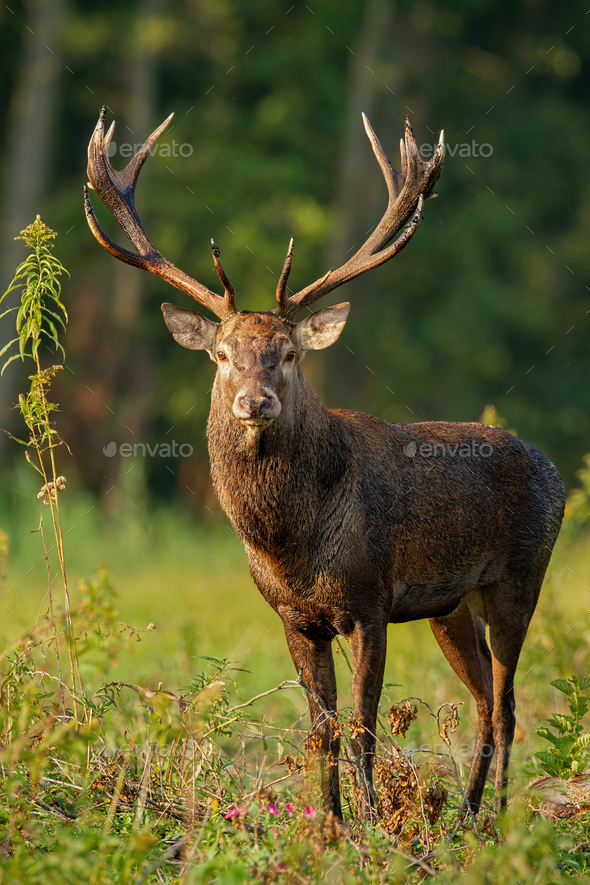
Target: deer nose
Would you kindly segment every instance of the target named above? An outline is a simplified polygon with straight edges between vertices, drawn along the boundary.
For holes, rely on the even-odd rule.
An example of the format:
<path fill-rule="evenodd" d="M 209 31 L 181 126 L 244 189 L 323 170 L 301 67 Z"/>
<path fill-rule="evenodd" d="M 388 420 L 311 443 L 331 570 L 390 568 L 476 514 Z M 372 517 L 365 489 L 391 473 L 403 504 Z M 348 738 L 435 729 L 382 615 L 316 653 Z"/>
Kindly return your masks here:
<path fill-rule="evenodd" d="M 271 399 L 266 396 L 262 396 L 258 397 L 243 397 L 239 399 L 239 404 L 244 413 L 250 416 L 255 417 L 262 415 L 270 410 L 272 403 Z"/>
<path fill-rule="evenodd" d="M 238 392 L 234 400 L 232 411 L 235 417 L 242 420 L 266 423 L 278 417 L 281 412 L 281 403 L 273 390 L 264 387 L 261 391 L 259 387 L 253 390 L 244 389 Z"/>

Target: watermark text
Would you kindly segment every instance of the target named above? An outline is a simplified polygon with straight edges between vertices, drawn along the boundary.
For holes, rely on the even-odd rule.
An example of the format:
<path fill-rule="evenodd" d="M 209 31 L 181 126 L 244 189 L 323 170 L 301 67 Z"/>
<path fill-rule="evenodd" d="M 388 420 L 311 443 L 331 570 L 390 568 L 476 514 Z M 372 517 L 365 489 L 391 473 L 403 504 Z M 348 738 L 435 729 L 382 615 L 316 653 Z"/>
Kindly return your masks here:
<path fill-rule="evenodd" d="M 125 443 L 119 445 L 114 441 L 103 447 L 103 454 L 107 457 L 111 458 L 118 454 L 122 457 L 160 457 L 164 458 L 175 457 L 190 457 L 193 453 L 193 446 L 187 443 L 179 444 L 174 440 L 169 443 L 157 443 L 152 446 L 148 443 Z"/>

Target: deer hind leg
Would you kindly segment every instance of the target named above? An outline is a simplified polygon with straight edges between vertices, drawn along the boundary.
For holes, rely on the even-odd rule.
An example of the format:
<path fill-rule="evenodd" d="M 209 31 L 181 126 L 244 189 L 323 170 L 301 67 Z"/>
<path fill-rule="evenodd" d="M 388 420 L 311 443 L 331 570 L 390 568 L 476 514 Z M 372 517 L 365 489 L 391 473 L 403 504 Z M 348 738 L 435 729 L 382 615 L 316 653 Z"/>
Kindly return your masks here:
<path fill-rule="evenodd" d="M 478 715 L 478 728 L 470 774 L 465 792 L 465 799 L 475 814 L 479 810 L 494 748 L 493 713 L 493 661 L 485 636 L 485 626 L 482 620 L 470 611 L 464 600 L 456 610 L 447 616 L 429 620 L 431 629 L 448 662 L 475 699 Z"/>
<path fill-rule="evenodd" d="M 338 762 L 340 743 L 338 738 L 334 738 L 331 720 L 335 717 L 337 708 L 337 688 L 331 642 L 326 640 L 313 640 L 285 624 L 285 632 L 288 645 L 296 670 L 311 692 L 307 692 L 311 721 L 311 733 L 319 742 L 319 757 L 324 813 L 332 812 L 335 817 L 342 818 L 339 787 Z"/>
<path fill-rule="evenodd" d="M 382 687 L 386 656 L 387 636 L 387 626 L 377 624 L 365 625 L 358 623 L 347 637 L 352 651 L 353 675 L 352 689 L 353 695 L 353 714 L 360 722 L 362 731 L 351 739 L 351 745 L 360 765 L 360 779 L 364 797 L 362 813 L 363 819 L 373 820 L 376 797 L 372 782 L 372 773 L 376 743 L 376 728 L 378 708 Z"/>
<path fill-rule="evenodd" d="M 545 570 L 545 566 L 534 570 L 528 579 L 511 582 L 507 581 L 486 586 L 483 590 L 490 631 L 490 642 L 492 653 L 494 703 L 492 716 L 494 740 L 497 752 L 496 767 L 496 814 L 505 809 L 507 804 L 508 769 L 516 722 L 514 690 L 514 676 L 522 647 L 541 587 Z"/>

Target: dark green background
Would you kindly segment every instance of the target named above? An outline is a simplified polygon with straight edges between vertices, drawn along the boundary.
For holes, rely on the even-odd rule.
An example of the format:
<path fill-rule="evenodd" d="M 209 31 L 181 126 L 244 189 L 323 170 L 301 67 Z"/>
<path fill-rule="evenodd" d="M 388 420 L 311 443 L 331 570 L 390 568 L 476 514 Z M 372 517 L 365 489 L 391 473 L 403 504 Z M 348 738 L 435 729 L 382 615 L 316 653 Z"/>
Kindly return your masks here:
<path fill-rule="evenodd" d="M 360 111 L 365 110 L 395 166 L 399 165 L 397 142 L 408 113 L 420 145 L 433 142 L 443 126 L 448 145 L 491 144 L 491 157 L 448 155 L 436 200 L 427 204 L 425 219 L 409 247 L 390 263 L 326 297 L 318 306 L 351 299 L 354 310 L 337 346 L 306 359 L 305 370 L 329 406 L 358 409 L 398 423 L 426 419 L 477 420 L 491 403 L 509 427 L 552 457 L 570 488 L 589 444 L 590 258 L 587 247 L 590 207 L 589 145 L 590 19 L 585 3 L 513 2 L 403 2 L 328 0 L 320 3 L 145 0 L 141 2 L 60 2 L 54 55 L 53 126 L 40 134 L 47 163 L 28 223 L 37 211 L 59 234 L 55 251 L 72 273 L 63 290 L 71 321 L 64 342 L 68 360 L 54 397 L 63 405 L 58 424 L 76 462 L 62 461 L 70 479 L 104 496 L 128 463 L 102 455 L 106 443 L 175 441 L 195 445 L 192 458 L 144 460 L 146 492 L 159 499 L 182 497 L 204 515 L 211 495 L 204 432 L 214 368 L 205 355 L 180 349 L 166 331 L 158 305 L 167 299 L 188 307 L 190 299 L 140 271 L 123 267 L 99 248 L 85 224 L 82 201 L 87 144 L 103 102 L 117 118 L 116 142 L 139 143 L 173 110 L 175 128 L 160 143 L 191 145 L 191 157 L 149 158 L 139 183 L 138 208 L 154 242 L 168 258 L 209 286 L 219 289 L 207 244 L 214 236 L 242 307 L 270 309 L 289 235 L 296 237 L 291 289 L 303 288 L 361 243 L 386 206 L 386 188 L 361 126 Z M 0 12 L 0 103 L 4 194 L 14 174 L 10 145 L 31 37 L 44 3 L 14 3 Z M 3 381 L 13 402 L 25 383 L 23 370 L 16 368 Z M 22 450 L 11 444 L 2 449 L 5 482 Z M 18 232 L 5 202 L 3 242 Z M 99 217 L 113 236 L 116 230 L 99 206 Z M 5 283 L 13 268 L 2 267 Z"/>

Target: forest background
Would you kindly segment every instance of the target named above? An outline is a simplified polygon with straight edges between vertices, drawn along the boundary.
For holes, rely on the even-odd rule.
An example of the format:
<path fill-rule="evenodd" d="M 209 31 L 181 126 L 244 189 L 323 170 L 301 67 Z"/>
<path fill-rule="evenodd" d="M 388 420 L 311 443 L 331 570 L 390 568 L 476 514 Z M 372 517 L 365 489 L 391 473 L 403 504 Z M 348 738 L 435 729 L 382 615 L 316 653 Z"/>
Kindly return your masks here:
<path fill-rule="evenodd" d="M 270 664 L 285 678 L 293 676 L 278 620 L 259 597 L 248 576 L 243 551 L 212 492 L 204 434 L 214 369 L 208 358 L 176 346 L 161 318 L 161 301 L 191 306 L 162 282 L 108 257 L 91 236 L 82 213 L 87 144 L 103 103 L 117 121 L 113 162 L 117 168 L 171 111 L 176 117 L 142 172 L 136 203 L 153 240 L 166 257 L 211 288 L 219 287 L 208 244 L 214 236 L 242 308 L 270 309 L 289 236 L 296 237 L 291 287 L 301 289 L 361 244 L 386 207 L 386 190 L 360 121 L 364 110 L 396 167 L 405 115 L 410 118 L 424 157 L 444 127 L 448 149 L 443 175 L 417 234 L 403 254 L 325 301 L 351 300 L 352 317 L 335 347 L 307 357 L 303 369 L 329 406 L 358 409 L 392 422 L 498 420 L 551 457 L 571 491 L 590 445 L 590 352 L 589 152 L 590 16 L 583 3 L 555 4 L 543 0 L 433 3 L 344 0 L 317 3 L 148 0 L 132 3 L 33 0 L 0 8 L 0 170 L 2 174 L 1 289 L 5 289 L 25 251 L 13 238 L 38 214 L 58 233 L 56 253 L 71 273 L 62 293 L 70 318 L 65 337 L 66 365 L 52 387 L 59 432 L 72 452 L 60 449 L 58 467 L 69 483 L 62 496 L 72 586 L 102 561 L 111 567 L 123 617 L 153 631 L 119 661 L 118 678 L 179 681 L 192 669 L 196 652 L 248 659 L 257 676 L 243 676 L 259 689 Z M 0 634 L 10 642 L 31 624 L 45 593 L 38 571 L 45 568 L 38 537 L 38 486 L 19 446 L 0 433 L 0 524 L 9 537 Z M 400 628 L 408 644 L 390 663 L 392 676 L 410 691 L 428 671 L 437 694 L 448 694 L 439 654 L 421 626 Z M 14 405 L 30 367 L 14 361 L 0 383 L 1 428 L 23 435 Z M 587 559 L 575 577 L 564 571 L 576 617 L 586 611 Z M 122 245 L 125 238 L 99 204 L 100 221 Z M 10 317 L 0 325 L 3 341 L 13 333 Z"/>
<path fill-rule="evenodd" d="M 165 328 L 158 305 L 166 299 L 188 306 L 188 300 L 157 280 L 106 257 L 86 227 L 82 201 L 87 144 L 103 103 L 117 120 L 115 166 L 124 166 L 130 153 L 173 110 L 176 118 L 142 173 L 137 199 L 142 219 L 159 249 L 173 262 L 212 288 L 218 286 L 208 246 L 214 236 L 243 308 L 270 309 L 289 236 L 296 237 L 291 288 L 302 288 L 359 246 L 384 209 L 387 192 L 362 127 L 360 112 L 365 111 L 395 166 L 399 164 L 398 140 L 407 114 L 425 157 L 444 127 L 449 148 L 437 200 L 427 204 L 425 220 L 411 246 L 393 262 L 347 286 L 335 299 L 353 301 L 352 319 L 335 349 L 306 359 L 305 370 L 329 406 L 359 409 L 389 421 L 478 420 L 487 404 L 556 463 L 570 488 L 590 442 L 588 329 L 590 301 L 588 111 L 590 20 L 583 4 L 483 2 L 323 2 L 316 7 L 301 4 L 146 0 L 130 3 L 48 1 L 6 5 L 1 10 L 0 79 L 3 292 L 24 252 L 12 239 L 38 213 L 59 235 L 59 255 L 72 275 L 63 288 L 70 321 L 65 343 L 68 367 L 59 379 L 60 431 L 74 454 L 62 462 L 70 484 L 90 491 L 107 508 L 106 491 L 121 481 L 131 462 L 103 454 L 108 443 L 189 444 L 192 457 L 143 457 L 134 470 L 150 501 L 175 501 L 205 521 L 213 510 L 204 431 L 214 368 L 204 356 L 179 349 Z M 6 414 L 22 386 L 26 368 L 14 363 L 2 381 L 2 428 L 15 427 L 16 415 Z M 22 453 L 2 436 L 3 487 Z M 121 243 L 125 239 L 99 205 L 100 220 Z"/>
<path fill-rule="evenodd" d="M 164 300 L 190 308 L 189 299 L 157 279 L 108 257 L 86 227 L 83 205 L 87 145 L 103 104 L 117 123 L 111 162 L 118 169 L 172 111 L 175 118 L 144 167 L 136 196 L 139 213 L 158 250 L 190 275 L 218 291 L 209 243 L 214 237 L 242 308 L 270 309 L 290 235 L 296 239 L 290 288 L 301 289 L 358 249 L 386 208 L 386 187 L 361 124 L 365 111 L 395 167 L 405 118 L 410 117 L 423 158 L 429 157 L 443 127 L 448 147 L 443 174 L 417 234 L 399 256 L 316 305 L 352 301 L 351 318 L 335 346 L 307 356 L 302 369 L 329 407 L 357 409 L 392 422 L 443 420 L 496 422 L 540 449 L 558 466 L 570 495 L 567 516 L 515 679 L 518 721 L 510 804 L 524 798 L 548 743 L 541 726 L 551 713 L 569 709 L 555 679 L 588 675 L 590 659 L 590 383 L 590 175 L 590 11 L 583 2 L 559 4 L 543 0 L 327 0 L 305 3 L 222 0 L 11 0 L 0 7 L 0 294 L 28 253 L 14 237 L 39 215 L 57 234 L 54 253 L 71 273 L 61 281 L 70 323 L 60 338 L 67 357 L 50 390 L 57 432 L 68 445 L 56 449 L 59 501 L 70 595 L 58 604 L 66 571 L 50 541 L 45 558 L 38 519 L 53 503 L 14 439 L 0 432 L 0 639 L 1 645 L 0 788 L 0 867 L 11 882 L 165 881 L 177 881 L 179 838 L 198 882 L 217 880 L 209 861 L 234 876 L 238 854 L 248 880 L 264 881 L 290 864 L 294 883 L 307 863 L 324 882 L 324 862 L 296 828 L 314 819 L 318 789 L 297 771 L 285 775 L 285 747 L 303 753 L 307 706 L 300 688 L 271 689 L 295 677 L 278 618 L 253 587 L 241 544 L 211 491 L 205 432 L 214 368 L 206 355 L 179 348 L 165 327 L 159 307 Z M 488 855 L 441 829 L 436 839 L 459 853 L 422 855 L 448 867 L 449 882 L 474 861 L 472 882 L 488 862 L 505 865 L 488 880 L 513 883 L 513 864 L 528 864 L 528 884 L 557 876 L 588 876 L 588 815 L 531 830 L 528 804 L 500 851 L 488 812 L 494 797 L 488 788 L 481 817 L 492 849 Z M 392 626 L 381 713 L 411 694 L 442 710 L 459 703 L 455 775 L 436 773 L 449 788 L 447 809 L 456 808 L 473 749 L 476 705 L 445 662 L 425 622 Z M 147 794 L 151 748 L 159 742 L 178 763 L 178 801 L 186 799 L 185 745 L 161 725 L 168 714 L 145 699 L 166 697 L 182 720 L 214 685 L 203 722 L 189 723 L 190 744 L 201 728 L 218 767 L 213 780 L 192 777 L 192 811 L 161 816 L 162 793 Z M 231 822 L 257 795 L 261 821 L 260 786 L 269 782 L 285 822 L 289 798 L 299 808 L 282 842 L 256 855 L 257 879 L 245 827 L 238 838 Z M 26 436 L 16 404 L 33 366 L 15 359 L 0 380 L 0 429 Z M 373 882 L 407 881 L 405 854 L 396 880 L 383 868 L 397 857 L 390 830 L 377 829 Z M 326 855 L 325 868 L 334 881 L 359 881 L 366 858 L 346 844 L 337 868 Z M 412 751 L 437 739 L 424 706 L 403 744 Z M 103 732 L 79 753 L 79 711 L 100 718 Z M 336 654 L 340 710 L 351 706 L 345 645 Z M 50 737 L 59 715 L 71 726 L 71 743 L 54 752 Z M 95 196 L 97 218 L 124 247 L 125 237 Z M 51 645 L 56 623 L 66 625 L 59 636 L 67 693 Z M 0 321 L 0 349 L 14 335 L 13 312 Z M 59 359 L 45 344 L 39 351 L 44 368 Z M 139 880 L 145 850 L 157 866 Z M 118 801 L 125 777 L 128 809 Z M 346 817 L 355 818 L 349 787 Z M 247 722 L 224 715 L 242 709 Z M 127 879 L 112 871 L 128 863 Z M 260 696 L 251 710 L 242 698 Z"/>

